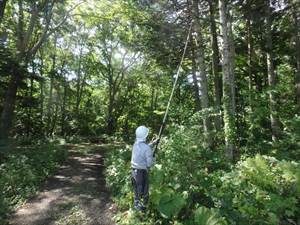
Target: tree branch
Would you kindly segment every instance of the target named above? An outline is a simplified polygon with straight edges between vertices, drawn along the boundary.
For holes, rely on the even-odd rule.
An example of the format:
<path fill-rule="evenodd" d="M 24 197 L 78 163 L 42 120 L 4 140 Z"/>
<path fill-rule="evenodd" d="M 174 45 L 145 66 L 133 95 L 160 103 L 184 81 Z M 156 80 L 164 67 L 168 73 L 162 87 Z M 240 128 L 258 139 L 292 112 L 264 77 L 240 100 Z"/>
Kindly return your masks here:
<path fill-rule="evenodd" d="M 46 25 L 44 29 L 42 34 L 39 39 L 34 45 L 28 52 L 28 56 L 31 57 L 32 57 L 41 46 L 47 38 L 57 31 L 66 21 L 69 17 L 71 12 L 77 8 L 77 7 L 87 1 L 82 1 L 78 3 L 69 10 L 68 10 L 59 24 L 58 24 L 53 28 L 49 31 L 49 29 L 52 17 L 53 11 L 53 7 L 55 3 L 55 0 L 53 0 L 51 4 L 51 9 L 47 19 L 46 20 Z"/>
<path fill-rule="evenodd" d="M 32 35 L 34 28 L 38 15 L 38 11 L 37 6 L 35 2 L 32 2 L 32 11 L 30 19 L 29 26 L 24 38 L 24 44 L 26 49 L 28 45 L 29 44 L 30 36 Z"/>

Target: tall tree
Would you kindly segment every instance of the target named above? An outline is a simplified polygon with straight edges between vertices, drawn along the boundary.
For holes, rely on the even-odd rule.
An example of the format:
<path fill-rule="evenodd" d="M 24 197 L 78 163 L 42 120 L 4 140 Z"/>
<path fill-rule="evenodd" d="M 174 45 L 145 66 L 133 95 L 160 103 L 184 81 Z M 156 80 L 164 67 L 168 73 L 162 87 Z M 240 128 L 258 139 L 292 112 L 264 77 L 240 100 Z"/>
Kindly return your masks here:
<path fill-rule="evenodd" d="M 224 129 L 226 148 L 226 154 L 229 159 L 232 160 L 234 155 L 236 140 L 236 120 L 235 115 L 236 117 L 235 106 L 235 97 L 233 91 L 235 84 L 234 76 L 233 72 L 232 51 L 233 44 L 231 38 L 230 29 L 231 31 L 231 24 L 229 18 L 228 1 L 224 0 L 219 0 L 219 8 L 221 28 L 223 44 L 222 49 L 222 59 L 223 81 L 223 92 L 224 122 Z"/>
<path fill-rule="evenodd" d="M 219 58 L 220 56 L 218 44 L 218 40 L 217 28 L 215 18 L 215 7 L 212 0 L 208 0 L 209 5 L 209 9 L 210 15 L 209 13 L 210 25 L 211 44 L 212 52 L 212 72 L 214 79 L 215 101 L 215 105 L 217 116 L 216 114 L 215 121 L 215 129 L 220 132 L 222 123 L 221 114 L 221 110 L 222 88 L 222 78 L 220 72 L 220 60 Z"/>
<path fill-rule="evenodd" d="M 53 33 L 64 24 L 71 10 L 62 16 L 57 24 L 53 24 L 53 17 L 54 5 L 58 4 L 56 0 L 35 1 L 25 2 L 27 1 L 18 0 L 17 3 L 12 3 L 13 10 L 15 10 L 18 17 L 16 25 L 16 35 L 11 40 L 15 40 L 15 44 L 17 49 L 17 53 L 16 57 L 18 62 L 25 68 L 27 67 L 28 63 L 32 60 L 36 53 L 50 35 Z M 24 74 L 16 72 L 16 70 L 12 68 L 11 72 L 11 76 L 5 98 L 2 112 L 0 120 L 0 139 L 7 139 L 12 123 L 18 87 L 24 78 Z M 31 10 L 27 10 L 28 7 Z"/>
<path fill-rule="evenodd" d="M 79 117 L 79 111 L 80 105 L 82 98 L 83 91 L 85 84 L 85 75 L 82 74 L 83 56 L 83 46 L 82 44 L 78 47 L 80 48 L 79 52 L 78 61 L 77 59 L 78 64 L 76 74 L 76 100 L 75 111 L 75 115 L 78 121 Z"/>
<path fill-rule="evenodd" d="M 296 99 L 299 109 L 300 107 L 300 3 L 295 1 L 296 2 L 292 3 L 292 12 L 294 23 L 294 36 L 295 42 L 296 60 L 296 64 L 295 81 Z"/>
<path fill-rule="evenodd" d="M 55 104 L 53 104 L 53 94 L 55 86 L 54 81 L 55 83 L 56 73 L 56 67 L 57 55 L 56 57 L 57 52 L 56 51 L 57 39 L 55 36 L 54 41 L 54 51 L 52 57 L 52 67 L 49 73 L 50 78 L 49 93 L 49 97 L 47 107 L 47 135 L 52 135 L 51 131 L 52 129 L 53 119 L 53 115 Z"/>
<path fill-rule="evenodd" d="M 248 79 L 249 97 L 249 104 L 250 114 L 252 111 L 252 104 L 253 98 L 252 94 L 253 90 L 252 84 L 253 62 L 253 55 L 254 51 L 253 46 L 252 25 L 252 19 L 251 6 L 251 2 L 248 0 L 247 3 L 247 7 L 248 13 L 246 13 L 246 20 L 247 38 L 247 61 L 248 75 Z"/>
<path fill-rule="evenodd" d="M 206 67 L 204 54 L 205 50 L 205 44 L 202 33 L 203 31 L 201 27 L 202 27 L 200 21 L 199 4 L 199 0 L 193 0 L 193 13 L 194 25 L 194 29 L 196 33 L 195 41 L 196 43 L 196 63 L 199 73 L 200 82 L 201 100 L 202 110 L 204 111 L 203 120 L 204 133 L 207 147 L 211 148 L 212 144 L 212 133 L 211 120 L 209 112 L 209 106 L 208 85 L 206 73 Z"/>
<path fill-rule="evenodd" d="M 196 111 L 200 111 L 201 109 L 201 101 L 200 97 L 198 80 L 197 71 L 197 66 L 195 58 L 196 58 L 195 52 L 195 48 L 193 40 L 191 40 L 191 42 L 193 45 L 191 50 L 192 64 L 192 69 L 193 87 L 194 95 L 195 105 L 195 109 Z"/>
<path fill-rule="evenodd" d="M 272 140 L 274 141 L 278 140 L 278 139 L 280 135 L 280 128 L 279 119 L 277 113 L 277 109 L 276 86 L 276 76 L 274 68 L 273 44 L 272 31 L 271 9 L 271 8 L 269 0 L 267 0 L 265 5 L 266 19 L 266 28 L 265 32 L 266 38 L 266 49 L 267 61 L 268 83 L 270 89 L 269 92 L 269 103 L 270 117 L 272 133 Z"/>

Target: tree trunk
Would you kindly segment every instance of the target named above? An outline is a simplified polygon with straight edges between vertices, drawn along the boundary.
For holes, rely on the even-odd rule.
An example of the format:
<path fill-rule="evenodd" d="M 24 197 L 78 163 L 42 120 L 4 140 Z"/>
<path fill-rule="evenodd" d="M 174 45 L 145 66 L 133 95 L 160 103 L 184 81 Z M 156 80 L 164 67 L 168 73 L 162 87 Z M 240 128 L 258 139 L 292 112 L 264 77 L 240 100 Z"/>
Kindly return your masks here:
<path fill-rule="evenodd" d="M 252 70 L 253 64 L 252 66 L 253 60 L 253 44 L 252 31 L 252 27 L 251 20 L 250 16 L 248 16 L 246 25 L 247 29 L 247 41 L 248 57 L 247 61 L 248 67 L 248 85 L 249 93 L 248 98 L 250 114 L 252 114 L 252 108 L 253 102 L 252 104 L 253 99 L 252 94 L 253 90 L 252 83 Z"/>
<path fill-rule="evenodd" d="M 44 101 L 44 80 L 41 80 L 40 83 L 40 120 L 41 128 L 43 129 L 43 133 L 44 131 Z M 41 53 L 40 56 L 41 64 L 39 69 L 41 77 L 42 76 L 44 75 L 44 61 L 42 52 L 39 53 Z"/>
<path fill-rule="evenodd" d="M 295 83 L 296 101 L 299 109 L 300 107 L 300 11 L 300 5 L 299 3 L 295 3 L 292 10 L 293 10 L 293 16 L 295 29 L 294 27 L 295 34 L 294 32 L 295 39 L 295 43 L 296 59 L 296 64 Z"/>
<path fill-rule="evenodd" d="M 54 103 L 54 109 L 55 109 L 53 113 L 52 118 L 50 132 L 49 131 L 50 136 L 53 136 L 55 129 L 57 121 L 58 115 L 58 108 L 59 106 L 57 102 L 55 105 Z"/>
<path fill-rule="evenodd" d="M 65 129 L 66 113 L 66 109 L 67 93 L 67 83 L 65 75 L 63 78 L 64 79 L 63 83 L 64 81 L 63 89 L 64 87 L 63 92 L 63 101 L 61 109 L 61 135 L 64 136 L 65 136 Z"/>
<path fill-rule="evenodd" d="M 200 74 L 200 80 L 201 102 L 202 110 L 204 110 L 203 117 L 203 123 L 205 139 L 205 145 L 209 148 L 213 147 L 212 146 L 212 135 L 211 122 L 209 110 L 209 105 L 208 86 L 206 72 L 206 67 L 204 59 L 204 53 L 205 49 L 201 26 L 199 19 L 200 18 L 199 7 L 199 0 L 193 0 L 193 9 L 194 25 L 194 29 L 197 34 L 196 43 L 197 41 L 196 61 Z"/>
<path fill-rule="evenodd" d="M 17 89 L 19 85 L 20 79 L 20 75 L 15 73 L 17 72 L 13 70 L 11 76 L 11 77 L 6 94 L 2 112 L 0 120 L 0 138 L 1 140 L 5 140 L 8 138 L 10 129 L 12 125 L 13 118 L 17 93 Z"/>
<path fill-rule="evenodd" d="M 229 160 L 232 160 L 235 150 L 236 139 L 235 104 L 235 100 L 234 95 L 232 91 L 234 88 L 234 79 L 233 70 L 232 66 L 233 66 L 231 49 L 232 45 L 230 38 L 230 26 L 229 28 L 230 23 L 228 17 L 228 13 L 227 7 L 226 0 L 219 0 L 220 21 L 223 41 L 222 54 L 223 60 L 222 64 L 223 76 L 223 94 L 224 116 L 224 127 L 226 150 L 226 154 Z"/>
<path fill-rule="evenodd" d="M 81 81 L 82 83 L 81 73 L 82 53 L 83 49 L 81 46 L 80 51 L 78 63 L 77 73 L 76 88 L 76 99 L 75 114 L 78 121 L 76 122 L 79 122 L 79 110 L 81 99 L 81 93 L 80 95 L 81 89 Z"/>
<path fill-rule="evenodd" d="M 211 0 L 207 2 L 210 4 L 209 5 L 210 17 L 210 25 L 211 37 L 212 57 L 212 71 L 214 79 L 215 100 L 215 105 L 217 116 L 216 114 L 215 121 L 215 127 L 216 131 L 220 131 L 221 129 L 222 124 L 221 111 L 222 88 L 222 78 L 220 72 L 220 68 L 219 64 L 220 64 L 219 56 L 220 56 L 217 38 L 217 33 L 215 17 L 215 12 L 213 4 Z"/>
<path fill-rule="evenodd" d="M 0 24 L 1 24 L 3 19 L 6 5 L 7 1 L 8 0 L 0 0 Z"/>
<path fill-rule="evenodd" d="M 51 131 L 51 127 L 53 118 L 53 98 L 54 80 L 54 75 L 56 71 L 55 72 L 56 64 L 56 53 L 54 53 L 52 60 L 52 68 L 50 72 L 50 81 L 49 94 L 49 98 L 47 108 L 47 135 L 50 136 L 52 135 Z"/>
<path fill-rule="evenodd" d="M 33 75 L 31 75 L 30 78 L 30 91 L 28 101 L 29 99 L 28 105 L 27 122 L 27 137 L 29 137 L 32 130 L 32 112 L 33 96 L 33 92 L 34 86 L 33 88 L 34 82 Z M 35 66 L 33 61 L 32 63 L 32 71 L 34 75 L 35 73 Z"/>
<path fill-rule="evenodd" d="M 276 75 L 274 70 L 273 55 L 272 48 L 273 50 L 271 23 L 271 10 L 269 1 L 270 0 L 266 1 L 266 48 L 267 62 L 268 84 L 270 89 L 269 94 L 269 101 L 270 117 L 272 133 L 272 139 L 273 141 L 277 141 L 280 135 L 280 131 L 279 120 L 277 115 L 277 103 L 276 90 L 275 92 L 276 86 Z"/>
<path fill-rule="evenodd" d="M 18 0 L 18 9 L 17 30 L 16 32 L 17 40 L 15 44 L 17 48 L 18 53 L 16 57 L 20 65 L 13 65 L 18 66 L 23 65 L 25 69 L 28 63 L 28 62 L 32 60 L 35 55 L 36 51 L 41 47 L 42 43 L 46 40 L 49 27 L 51 21 L 53 5 L 56 3 L 52 2 L 48 8 L 47 16 L 45 16 L 46 24 L 43 29 L 39 37 L 35 37 L 37 41 L 31 44 L 33 31 L 36 25 L 36 22 L 38 18 L 37 16 L 40 11 L 36 11 L 36 9 L 31 8 L 30 12 L 31 16 L 27 31 L 24 22 L 24 7 L 23 5 L 24 1 Z M 14 112 L 16 97 L 19 84 L 22 79 L 20 74 L 14 73 L 11 74 L 11 77 L 8 90 L 7 90 L 0 121 L 0 137 L 7 138 L 12 125 L 12 121 Z M 0 9 L 4 11 L 5 7 L 6 0 L 4 1 L 2 0 Z M 32 1 L 32 6 L 36 5 L 36 1 Z M 45 4 L 50 3 L 47 0 Z"/>
<path fill-rule="evenodd" d="M 40 81 L 40 120 L 41 128 L 43 128 L 44 128 L 44 86 L 44 81 Z M 44 133 L 44 129 L 43 129 L 43 131 Z"/>
<path fill-rule="evenodd" d="M 49 96 L 49 98 L 47 108 L 47 135 L 50 136 L 51 136 L 51 131 L 50 133 L 51 127 L 51 122 L 53 118 L 53 96 L 54 80 L 54 71 L 51 71 L 50 78 Z"/>
<path fill-rule="evenodd" d="M 197 112 L 201 110 L 201 101 L 200 97 L 198 81 L 197 76 L 197 67 L 195 59 L 196 57 L 194 49 L 195 46 L 193 44 L 192 49 L 192 67 L 192 71 L 193 85 L 194 93 L 195 107 L 195 111 Z"/>
<path fill-rule="evenodd" d="M 114 107 L 115 101 L 114 90 L 115 86 L 114 88 L 113 76 L 112 71 L 108 72 L 111 73 L 108 80 L 109 82 L 109 100 L 108 104 L 107 125 L 106 130 L 108 134 L 113 134 L 115 127 Z"/>
<path fill-rule="evenodd" d="M 233 101 L 232 103 L 233 105 L 234 111 L 236 114 L 236 96 L 235 77 L 234 69 L 235 65 L 235 54 L 234 37 L 232 27 L 232 18 L 230 13 L 228 9 L 227 11 L 228 12 L 227 16 L 228 22 L 229 40 L 229 61 L 230 65 L 229 67 L 229 71 L 231 82 L 231 93 Z"/>

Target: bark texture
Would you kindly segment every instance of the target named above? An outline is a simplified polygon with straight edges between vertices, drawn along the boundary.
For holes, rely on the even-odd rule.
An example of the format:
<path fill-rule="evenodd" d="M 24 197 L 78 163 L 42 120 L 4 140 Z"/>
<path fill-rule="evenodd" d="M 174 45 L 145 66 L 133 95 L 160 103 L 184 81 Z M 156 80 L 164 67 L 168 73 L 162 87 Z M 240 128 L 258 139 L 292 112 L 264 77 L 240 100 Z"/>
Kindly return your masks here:
<path fill-rule="evenodd" d="M 196 62 L 199 73 L 200 82 L 201 102 L 202 109 L 203 113 L 203 123 L 206 146 L 209 148 L 213 147 L 212 146 L 212 130 L 210 114 L 209 109 L 210 105 L 209 102 L 208 89 L 208 85 L 206 71 L 206 67 L 204 59 L 204 53 L 205 49 L 203 37 L 200 20 L 199 21 L 200 16 L 199 9 L 199 0 L 193 0 L 193 10 L 194 28 L 196 35 L 195 39 L 197 48 L 195 54 L 196 52 Z"/>
<path fill-rule="evenodd" d="M 229 160 L 232 160 L 234 155 L 236 142 L 236 120 L 235 115 L 236 117 L 235 106 L 235 98 L 234 91 L 235 83 L 233 71 L 233 65 L 234 67 L 233 58 L 233 44 L 231 38 L 232 38 L 231 31 L 231 24 L 229 20 L 229 15 L 227 1 L 225 0 L 219 0 L 219 5 L 221 28 L 223 40 L 222 53 L 222 59 L 223 81 L 223 98 L 224 116 L 223 121 L 224 119 L 224 127 L 226 150 L 226 154 Z"/>
<path fill-rule="evenodd" d="M 279 120 L 277 115 L 277 108 L 276 85 L 277 81 L 276 80 L 276 76 L 274 68 L 273 49 L 272 31 L 271 24 L 272 26 L 271 17 L 271 10 L 269 0 L 267 0 L 265 8 L 266 8 L 266 34 L 265 32 L 266 38 L 266 50 L 267 62 L 268 84 L 270 89 L 269 92 L 269 103 L 270 117 L 272 133 L 272 139 L 273 141 L 277 141 L 280 135 L 280 129 Z"/>

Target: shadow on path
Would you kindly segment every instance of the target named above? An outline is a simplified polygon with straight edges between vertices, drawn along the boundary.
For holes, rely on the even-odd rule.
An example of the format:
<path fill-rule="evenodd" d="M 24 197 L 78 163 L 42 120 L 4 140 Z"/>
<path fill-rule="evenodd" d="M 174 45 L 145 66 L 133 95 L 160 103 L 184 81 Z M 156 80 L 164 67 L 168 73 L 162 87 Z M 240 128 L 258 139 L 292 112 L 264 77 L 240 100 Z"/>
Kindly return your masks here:
<path fill-rule="evenodd" d="M 75 146 L 68 146 L 70 154 L 68 159 L 55 175 L 51 177 L 43 184 L 40 192 L 26 203 L 23 207 L 19 208 L 11 218 L 9 225 L 46 225 L 48 224 L 63 225 L 111 225 L 115 224 L 111 221 L 113 206 L 109 197 L 109 193 L 105 186 L 104 167 L 103 163 L 104 151 L 98 146 L 92 146 L 93 150 L 87 153 L 79 152 Z M 86 148 L 90 148 L 91 146 L 86 146 Z"/>

